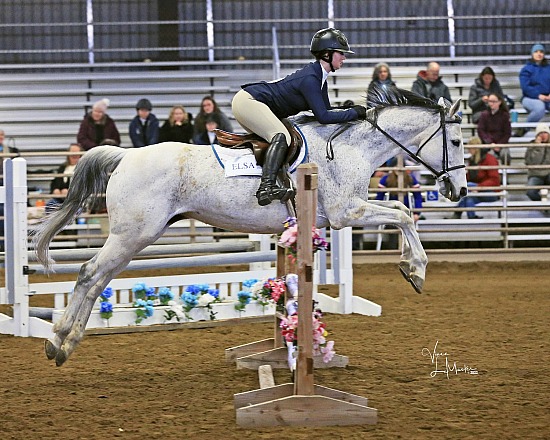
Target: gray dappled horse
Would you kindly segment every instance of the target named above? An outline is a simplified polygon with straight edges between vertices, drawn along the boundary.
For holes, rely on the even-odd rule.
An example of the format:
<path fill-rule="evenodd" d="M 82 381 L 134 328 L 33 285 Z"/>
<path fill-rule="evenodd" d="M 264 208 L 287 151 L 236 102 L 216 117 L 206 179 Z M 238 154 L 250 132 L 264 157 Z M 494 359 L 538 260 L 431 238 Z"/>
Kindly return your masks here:
<path fill-rule="evenodd" d="M 111 280 L 126 267 L 135 254 L 158 239 L 170 224 L 182 218 L 192 218 L 220 228 L 249 233 L 281 233 L 288 213 L 284 204 L 276 203 L 262 207 L 256 201 L 257 177 L 225 177 L 210 146 L 194 145 L 168 142 L 137 149 L 125 149 L 111 146 L 97 147 L 85 154 L 77 165 L 66 200 L 58 211 L 47 216 L 44 222 L 36 228 L 34 240 L 38 259 L 48 271 L 54 267 L 49 255 L 49 245 L 54 236 L 73 221 L 76 216 L 96 194 L 106 193 L 110 232 L 105 244 L 94 257 L 83 265 L 64 315 L 54 326 L 55 337 L 45 342 L 47 358 L 55 360 L 58 366 L 65 362 L 81 340 L 94 303 Z M 427 258 L 407 208 L 399 201 L 368 201 L 369 180 L 376 168 L 404 150 L 432 171 L 438 179 L 442 195 L 456 202 L 467 193 L 462 137 L 457 112 L 459 103 L 435 103 L 403 90 L 393 88 L 388 92 L 375 91 L 369 94 L 367 120 L 343 125 L 322 125 L 315 122 L 300 123 L 300 128 L 307 140 L 309 151 L 308 160 L 319 166 L 317 227 L 335 228 L 392 225 L 401 229 L 404 238 L 399 270 L 419 293 L 423 288 Z M 327 140 L 339 129 L 344 130 L 328 144 Z"/>

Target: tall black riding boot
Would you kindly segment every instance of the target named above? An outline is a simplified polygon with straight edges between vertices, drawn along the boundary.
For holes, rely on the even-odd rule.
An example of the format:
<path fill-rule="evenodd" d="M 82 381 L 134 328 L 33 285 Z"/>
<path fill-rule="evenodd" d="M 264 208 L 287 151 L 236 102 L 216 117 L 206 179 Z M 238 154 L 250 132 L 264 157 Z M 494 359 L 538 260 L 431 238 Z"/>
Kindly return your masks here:
<path fill-rule="evenodd" d="M 260 185 L 256 193 L 259 205 L 263 206 L 269 204 L 276 199 L 284 201 L 288 200 L 292 195 L 292 190 L 277 185 L 277 174 L 284 162 L 288 148 L 285 135 L 283 133 L 279 133 L 273 137 L 268 148 L 262 169 L 262 176 Z"/>

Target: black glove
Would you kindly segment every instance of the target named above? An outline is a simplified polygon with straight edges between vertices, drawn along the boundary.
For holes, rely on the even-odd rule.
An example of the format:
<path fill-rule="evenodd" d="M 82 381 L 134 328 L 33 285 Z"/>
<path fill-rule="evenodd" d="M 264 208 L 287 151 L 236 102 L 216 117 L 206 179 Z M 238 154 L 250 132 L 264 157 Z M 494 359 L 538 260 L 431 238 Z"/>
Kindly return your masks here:
<path fill-rule="evenodd" d="M 357 112 L 358 116 L 358 119 L 365 120 L 366 118 L 366 111 L 367 111 L 365 107 L 360 105 L 355 105 L 351 108 L 353 109 Z"/>

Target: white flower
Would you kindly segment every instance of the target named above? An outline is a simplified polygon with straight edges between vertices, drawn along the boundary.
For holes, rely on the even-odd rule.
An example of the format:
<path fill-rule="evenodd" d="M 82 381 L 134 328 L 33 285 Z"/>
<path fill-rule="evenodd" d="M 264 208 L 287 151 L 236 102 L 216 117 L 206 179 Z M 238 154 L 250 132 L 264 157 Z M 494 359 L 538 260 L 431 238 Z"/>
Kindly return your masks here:
<path fill-rule="evenodd" d="M 199 297 L 198 304 L 199 307 L 203 307 L 207 306 L 211 303 L 217 299 L 213 296 L 207 293 L 205 294 L 204 294 Z"/>
<path fill-rule="evenodd" d="M 264 284 L 267 280 L 263 281 L 259 281 L 252 286 L 251 289 L 252 296 L 259 297 L 263 289 Z"/>

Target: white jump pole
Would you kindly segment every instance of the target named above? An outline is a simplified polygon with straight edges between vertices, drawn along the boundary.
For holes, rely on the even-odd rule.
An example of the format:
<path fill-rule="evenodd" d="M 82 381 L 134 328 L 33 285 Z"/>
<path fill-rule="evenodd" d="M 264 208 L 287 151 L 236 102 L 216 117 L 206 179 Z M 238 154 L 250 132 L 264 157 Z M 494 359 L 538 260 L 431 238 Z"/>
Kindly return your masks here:
<path fill-rule="evenodd" d="M 5 159 L 3 166 L 4 170 L 4 188 L 1 200 L 4 204 L 5 230 L 5 260 L 6 268 L 5 273 L 6 287 L 4 295 L 0 302 L 13 305 L 13 318 L 0 314 L 0 332 L 13 334 L 15 336 L 27 337 L 31 336 L 42 337 L 51 337 L 52 324 L 37 318 L 29 317 L 29 287 L 27 271 L 28 267 L 27 239 L 28 235 L 27 220 L 27 186 L 26 163 L 24 158 Z"/>

